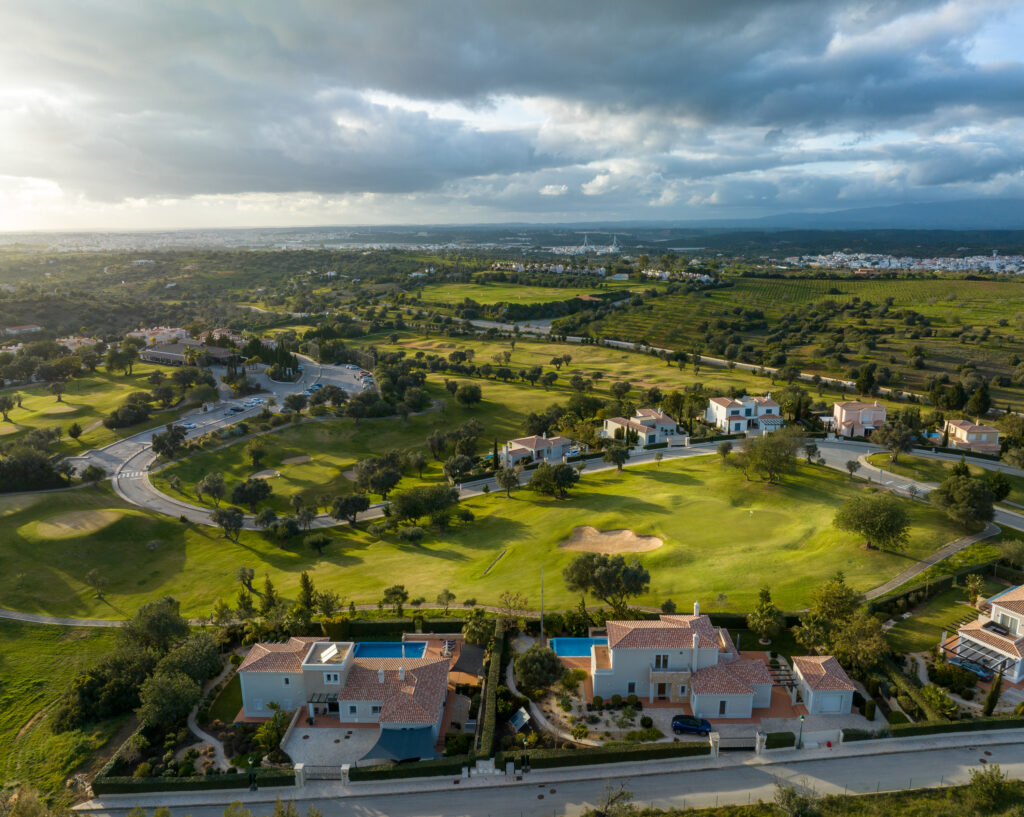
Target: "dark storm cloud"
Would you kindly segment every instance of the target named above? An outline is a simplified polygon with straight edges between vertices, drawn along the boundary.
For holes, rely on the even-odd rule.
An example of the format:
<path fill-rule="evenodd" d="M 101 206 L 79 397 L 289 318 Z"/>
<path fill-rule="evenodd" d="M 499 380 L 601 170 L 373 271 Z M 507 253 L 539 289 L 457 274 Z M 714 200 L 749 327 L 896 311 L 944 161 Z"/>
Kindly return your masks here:
<path fill-rule="evenodd" d="M 614 193 L 619 216 L 682 202 L 761 203 L 813 196 L 807 207 L 833 203 L 852 191 L 884 189 L 884 177 L 902 188 L 968 184 L 1020 173 L 1019 121 L 1024 68 L 1020 62 L 977 64 L 966 57 L 973 33 L 1006 3 L 852 2 L 733 0 L 729 2 L 522 2 L 463 0 L 420 2 L 80 2 L 35 1 L 0 7 L 0 93 L 6 94 L 0 116 L 0 175 L 46 178 L 96 199 L 248 193 L 417 194 L 549 210 L 580 202 L 598 212 L 602 196 Z M 548 121 L 476 121 L 510 98 L 535 100 Z M 470 110 L 462 116 L 429 109 L 429 103 L 454 103 Z M 986 128 L 985 141 L 947 134 L 964 127 Z M 412 101 L 375 105 L 382 94 Z"/>

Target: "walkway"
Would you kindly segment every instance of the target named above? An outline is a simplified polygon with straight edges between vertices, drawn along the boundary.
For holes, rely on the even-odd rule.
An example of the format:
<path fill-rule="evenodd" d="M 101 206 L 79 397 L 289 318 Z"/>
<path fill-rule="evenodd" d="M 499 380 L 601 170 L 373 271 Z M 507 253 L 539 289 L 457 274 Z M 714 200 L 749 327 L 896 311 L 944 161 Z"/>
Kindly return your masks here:
<path fill-rule="evenodd" d="M 117 627 L 122 626 L 122 621 L 116 620 L 79 619 L 66 617 L 58 617 L 28 613 L 4 609 L 0 609 L 0 619 L 4 619 L 37 624 L 64 626 L 89 627 Z"/>
<path fill-rule="evenodd" d="M 213 747 L 218 768 L 223 772 L 230 767 L 230 762 L 220 741 L 200 728 L 196 720 L 198 709 L 202 702 L 202 697 L 187 715 L 187 725 L 190 731 L 203 742 L 204 746 L 208 745 Z M 234 670 L 234 666 L 227 659 L 221 672 L 204 686 L 202 691 L 204 697 L 207 692 L 218 684 Z"/>

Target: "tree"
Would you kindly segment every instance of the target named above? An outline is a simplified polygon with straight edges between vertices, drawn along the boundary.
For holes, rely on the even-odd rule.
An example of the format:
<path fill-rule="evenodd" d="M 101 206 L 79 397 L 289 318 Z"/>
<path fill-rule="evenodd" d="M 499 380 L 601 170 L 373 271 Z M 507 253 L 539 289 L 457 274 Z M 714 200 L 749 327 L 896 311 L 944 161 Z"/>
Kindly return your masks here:
<path fill-rule="evenodd" d="M 267 498 L 273 493 L 268 480 L 249 478 L 245 482 L 237 484 L 232 490 L 231 501 L 236 504 L 247 505 L 251 512 L 255 513 L 256 505 L 261 501 Z"/>
<path fill-rule="evenodd" d="M 517 488 L 520 484 L 519 473 L 515 468 L 509 467 L 503 467 L 496 472 L 495 477 L 498 487 L 506 491 L 507 498 L 510 497 L 512 488 Z"/>
<path fill-rule="evenodd" d="M 299 525 L 304 531 L 308 532 L 310 529 L 317 516 L 315 508 L 310 506 L 306 506 L 301 508 L 296 515 L 296 520 Z"/>
<path fill-rule="evenodd" d="M 397 616 L 401 617 L 403 612 L 403 605 L 409 600 L 409 594 L 404 585 L 394 585 L 385 589 L 383 595 L 383 603 L 391 605 L 394 612 Z"/>
<path fill-rule="evenodd" d="M 895 551 L 903 550 L 909 539 L 908 533 L 910 521 L 909 515 L 903 503 L 891 494 L 857 495 L 842 505 L 836 513 L 834 519 L 835 527 L 862 535 L 865 539 L 865 547 L 869 549 L 884 548 Z"/>
<path fill-rule="evenodd" d="M 252 591 L 253 589 L 252 584 L 255 574 L 254 569 L 249 567 L 239 567 L 236 573 L 236 578 L 247 590 Z"/>
<path fill-rule="evenodd" d="M 474 406 L 482 401 L 482 391 L 480 385 L 473 383 L 465 383 L 460 385 L 455 395 L 456 401 L 461 405 L 468 408 Z"/>
<path fill-rule="evenodd" d="M 172 644 L 188 636 L 190 632 L 188 622 L 180 614 L 180 603 L 169 596 L 164 598 L 143 604 L 131 619 L 122 626 L 118 633 L 119 640 L 137 649 L 151 649 L 159 653 L 166 653 Z"/>
<path fill-rule="evenodd" d="M 770 645 L 770 639 L 779 633 L 784 623 L 784 616 L 782 612 L 772 601 L 770 589 L 766 587 L 762 587 L 759 593 L 759 599 L 753 611 L 749 613 L 746 620 L 748 628 L 759 636 L 759 640 L 762 645 Z"/>
<path fill-rule="evenodd" d="M 719 443 L 716 450 L 721 459 L 723 466 L 727 461 L 733 449 L 733 443 L 727 440 Z"/>
<path fill-rule="evenodd" d="M 9 413 L 15 406 L 15 400 L 10 394 L 0 394 L 0 413 L 2 413 L 4 423 L 5 422 L 11 422 L 9 415 Z"/>
<path fill-rule="evenodd" d="M 250 460 L 251 464 L 254 469 L 259 468 L 261 462 L 266 453 L 266 446 L 263 440 L 257 437 L 250 440 L 246 447 L 245 452 L 246 457 Z"/>
<path fill-rule="evenodd" d="M 358 513 L 367 511 L 370 506 L 369 499 L 362 493 L 336 497 L 332 502 L 330 514 L 335 520 L 347 520 L 352 527 L 356 525 Z"/>
<path fill-rule="evenodd" d="M 558 373 L 551 371 L 547 371 L 540 378 L 541 385 L 547 390 L 557 382 L 558 378 Z"/>
<path fill-rule="evenodd" d="M 265 507 L 255 516 L 255 524 L 260 528 L 265 530 L 273 527 L 278 521 L 277 513 L 271 507 Z"/>
<path fill-rule="evenodd" d="M 323 618 L 331 618 L 342 606 L 342 600 L 338 593 L 331 591 L 321 591 L 316 594 L 315 603 L 315 609 Z"/>
<path fill-rule="evenodd" d="M 628 460 L 629 454 L 628 448 L 623 443 L 613 442 L 608 445 L 604 452 L 602 459 L 605 462 L 614 463 L 618 471 L 622 470 L 624 463 Z"/>
<path fill-rule="evenodd" d="M 592 553 L 582 553 L 573 559 L 563 570 L 563 578 L 569 591 L 591 594 L 612 607 L 613 613 L 620 616 L 627 613 L 626 599 L 640 595 L 648 590 L 650 583 L 650 574 L 635 558 L 627 564 L 623 556 Z"/>
<path fill-rule="evenodd" d="M 94 485 L 106 477 L 106 471 L 101 467 L 96 465 L 90 464 L 82 471 L 81 476 L 82 481 Z"/>
<path fill-rule="evenodd" d="M 212 519 L 224 532 L 224 536 L 238 543 L 239 540 L 239 534 L 243 526 L 244 516 L 241 510 L 233 507 L 221 508 L 217 507 L 213 512 Z"/>
<path fill-rule="evenodd" d="M 495 628 L 492 620 L 488 619 L 485 612 L 482 608 L 474 608 L 469 613 L 464 622 L 463 631 L 467 642 L 479 645 L 485 645 L 494 634 Z"/>
<path fill-rule="evenodd" d="M 264 584 L 260 602 L 259 611 L 261 615 L 266 616 L 271 613 L 281 604 L 281 600 L 268 574 L 265 574 Z"/>
<path fill-rule="evenodd" d="M 173 457 L 184 441 L 186 435 L 186 431 L 182 426 L 173 424 L 168 424 L 165 428 L 164 432 L 153 435 L 152 440 L 152 448 L 155 453 L 168 459 Z"/>
<path fill-rule="evenodd" d="M 238 617 L 244 621 L 251 619 L 255 614 L 255 607 L 251 592 L 243 587 L 239 589 L 236 601 L 236 608 Z"/>
<path fill-rule="evenodd" d="M 1003 675 L 1001 671 L 996 675 L 986 696 L 983 706 L 983 716 L 990 717 L 993 713 L 998 702 L 1000 696 L 1003 679 Z"/>
<path fill-rule="evenodd" d="M 456 598 L 455 594 L 451 592 L 448 588 L 444 588 L 436 597 L 436 603 L 443 607 L 444 615 L 448 615 L 448 609 L 450 605 Z"/>
<path fill-rule="evenodd" d="M 661 463 L 664 457 L 664 453 L 660 450 L 655 452 L 654 459 L 658 468 L 660 468 Z"/>
<path fill-rule="evenodd" d="M 760 474 L 762 478 L 772 484 L 777 483 L 783 474 L 790 472 L 794 467 L 796 454 L 803 443 L 802 436 L 797 428 L 784 428 L 773 433 L 755 437 L 747 437 L 743 443 L 743 453 L 747 467 Z"/>
<path fill-rule="evenodd" d="M 535 644 L 516 656 L 514 662 L 514 668 L 516 679 L 525 689 L 538 690 L 547 688 L 559 680 L 565 671 L 558 657 L 552 649 Z"/>
<path fill-rule="evenodd" d="M 964 586 L 967 597 L 968 604 L 975 607 L 979 599 L 984 593 L 984 578 L 978 574 L 971 574 L 965 577 Z"/>
<path fill-rule="evenodd" d="M 83 432 L 82 426 L 77 422 L 72 422 L 67 431 L 69 437 L 76 442 Z"/>
<path fill-rule="evenodd" d="M 914 432 L 904 423 L 900 419 L 878 428 L 871 437 L 873 441 L 889 450 L 891 462 L 897 463 L 900 454 L 909 452 L 913 449 Z"/>
<path fill-rule="evenodd" d="M 865 607 L 860 607 L 835 630 L 829 649 L 843 666 L 851 667 L 859 674 L 867 671 L 879 663 L 888 654 L 888 646 L 882 626 L 882 621 Z"/>
<path fill-rule="evenodd" d="M 846 469 L 848 471 L 851 481 L 855 473 L 859 470 L 861 466 L 858 460 L 848 460 L 845 465 Z"/>
<path fill-rule="evenodd" d="M 813 459 L 815 458 L 819 450 L 818 446 L 814 442 L 808 441 L 803 442 L 803 448 L 807 464 L 811 464 Z"/>
<path fill-rule="evenodd" d="M 568 495 L 568 490 L 578 482 L 580 476 L 573 467 L 563 462 L 553 466 L 546 462 L 542 462 L 534 472 L 529 483 L 529 487 L 536 492 L 564 498 Z"/>
<path fill-rule="evenodd" d="M 1012 490 L 1012 486 L 1007 476 L 1000 471 L 995 471 L 985 470 L 981 478 L 993 496 L 993 501 L 998 502 L 1007 498 Z"/>
<path fill-rule="evenodd" d="M 982 417 L 988 412 L 991 407 L 991 400 L 988 385 L 983 382 L 973 392 L 968 400 L 966 408 L 968 412 L 978 417 Z"/>
<path fill-rule="evenodd" d="M 321 555 L 326 547 L 331 541 L 330 537 L 326 534 L 320 533 L 306 538 L 305 541 L 306 546 L 313 550 L 315 550 L 318 555 Z"/>
<path fill-rule="evenodd" d="M 960 523 L 967 529 L 978 523 L 991 521 L 994 516 L 993 497 L 992 493 L 983 481 L 969 476 L 951 475 L 927 496 L 929 501 L 945 511 L 950 518 Z"/>
<path fill-rule="evenodd" d="M 528 598 L 522 593 L 506 590 L 499 595 L 499 617 L 503 630 L 507 631 L 518 625 L 528 605 Z"/>
<path fill-rule="evenodd" d="M 210 496 L 218 506 L 225 493 L 225 487 L 223 475 L 219 473 L 215 472 L 204 476 L 196 486 L 196 491 L 197 497 L 203 495 Z"/>
<path fill-rule="evenodd" d="M 298 595 L 296 600 L 297 604 L 306 609 L 312 611 L 315 603 L 316 595 L 316 591 L 313 581 L 307 572 L 303 571 L 300 575 L 299 590 Z"/>
<path fill-rule="evenodd" d="M 824 584 L 811 593 L 811 607 L 794 631 L 794 635 L 799 643 L 809 649 L 821 648 L 830 653 L 837 633 L 851 618 L 862 602 L 862 596 L 846 584 L 844 575 L 840 572 Z"/>
<path fill-rule="evenodd" d="M 308 399 L 304 394 L 298 393 L 294 393 L 286 396 L 283 401 L 283 408 L 301 415 L 302 410 L 308 405 Z"/>
<path fill-rule="evenodd" d="M 427 466 L 428 460 L 425 454 L 417 448 L 403 455 L 403 463 L 404 467 L 417 473 L 418 477 L 422 478 L 423 469 Z"/>
<path fill-rule="evenodd" d="M 176 724 L 183 720 L 200 698 L 201 689 L 199 684 L 183 672 L 165 672 L 148 677 L 139 689 L 140 707 L 135 711 L 141 724 L 146 727 L 153 727 L 163 724 Z"/>
<path fill-rule="evenodd" d="M 398 484 L 402 477 L 401 472 L 396 469 L 384 467 L 374 472 L 370 477 L 368 486 L 373 493 L 378 493 L 385 502 L 388 495 L 393 488 Z"/>
<path fill-rule="evenodd" d="M 94 590 L 96 599 L 102 599 L 104 589 L 107 584 L 106 578 L 101 575 L 97 568 L 93 568 L 85 575 L 85 582 Z"/>

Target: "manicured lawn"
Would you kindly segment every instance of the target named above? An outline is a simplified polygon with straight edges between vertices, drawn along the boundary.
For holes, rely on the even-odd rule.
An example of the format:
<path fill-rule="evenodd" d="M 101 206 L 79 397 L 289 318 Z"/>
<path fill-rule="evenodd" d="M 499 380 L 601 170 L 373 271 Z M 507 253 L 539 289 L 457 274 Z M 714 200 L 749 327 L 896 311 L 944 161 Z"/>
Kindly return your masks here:
<path fill-rule="evenodd" d="M 901 455 L 897 463 L 891 463 L 889 454 L 883 452 L 870 455 L 868 459 L 875 466 L 898 475 L 926 482 L 940 483 L 944 480 L 955 463 L 951 461 L 933 459 L 905 454 Z M 1011 501 L 1024 504 L 1024 478 L 1005 474 L 1011 486 L 1011 492 L 1007 498 Z M 982 476 L 986 470 L 967 461 L 972 476 Z"/>
<path fill-rule="evenodd" d="M 210 721 L 217 720 L 230 724 L 238 714 L 242 706 L 242 700 L 240 678 L 236 673 L 222 690 L 210 709 Z"/>
<path fill-rule="evenodd" d="M 322 557 L 304 546 L 300 538 L 282 547 L 259 532 L 243 532 L 237 544 L 226 539 L 215 529 L 191 525 L 124 505 L 105 487 L 62 494 L 59 508 L 15 496 L 0 500 L 0 606 L 50 614 L 112 618 L 126 617 L 144 602 L 168 594 L 180 599 L 184 614 L 206 615 L 218 597 L 231 601 L 237 592 L 236 571 L 241 565 L 255 568 L 258 585 L 267 573 L 284 596 L 295 596 L 300 572 L 307 569 L 319 587 L 337 590 L 347 602 L 375 603 L 388 585 L 404 584 L 412 596 L 432 599 L 446 586 L 457 595 L 456 606 L 467 598 L 494 604 L 504 589 L 519 590 L 539 606 L 541 566 L 545 568 L 545 601 L 551 608 L 573 606 L 579 599 L 564 588 L 559 573 L 575 554 L 559 547 L 579 524 L 604 530 L 625 528 L 663 538 L 664 547 L 637 555 L 652 575 L 652 587 L 639 603 L 657 605 L 671 597 L 683 610 L 699 599 L 706 607 L 721 593 L 727 594 L 726 610 L 749 610 L 761 585 L 769 585 L 779 606 L 791 610 L 804 607 L 814 586 L 840 569 L 857 589 L 869 590 L 961 533 L 942 515 L 921 503 L 912 504 L 913 534 L 905 555 L 863 550 L 859 538 L 833 529 L 831 522 L 836 507 L 864 486 L 828 469 L 803 466 L 780 486 L 748 481 L 710 456 L 617 472 L 585 473 L 579 487 L 565 501 L 539 496 L 523 488 L 510 499 L 494 494 L 464 501 L 477 517 L 440 535 L 433 527 L 419 547 L 392 536 L 377 540 L 363 526 L 335 528 Z M 102 527 L 90 533 L 65 532 L 56 523 L 73 511 L 92 511 L 84 519 Z M 83 578 L 94 567 L 109 581 L 104 600 L 97 600 Z"/>
<path fill-rule="evenodd" d="M 115 632 L 106 629 L 53 627 L 0 620 L 0 774 L 4 786 L 27 785 L 64 799 L 64 779 L 109 740 L 120 722 L 112 721 L 58 735 L 51 730 L 49 716 L 56 701 L 74 676 L 111 648 Z"/>
<path fill-rule="evenodd" d="M 966 595 L 962 587 L 955 587 L 936 595 L 914 610 L 911 617 L 900 621 L 888 632 L 887 637 L 893 650 L 904 653 L 928 650 L 938 644 L 944 629 L 952 636 L 956 625 L 967 617 L 974 618 L 977 611 L 966 604 Z M 984 593 L 987 597 L 1006 587 L 998 582 L 986 580 Z"/>

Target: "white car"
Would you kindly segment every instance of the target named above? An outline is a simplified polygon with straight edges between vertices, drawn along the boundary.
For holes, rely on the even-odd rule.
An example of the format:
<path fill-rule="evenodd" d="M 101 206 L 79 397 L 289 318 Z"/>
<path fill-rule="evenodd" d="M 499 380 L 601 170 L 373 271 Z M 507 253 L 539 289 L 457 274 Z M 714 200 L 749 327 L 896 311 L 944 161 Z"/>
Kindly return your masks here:
<path fill-rule="evenodd" d="M 181 427 L 185 429 L 190 430 L 197 428 L 196 424 L 191 422 L 181 423 Z"/>

